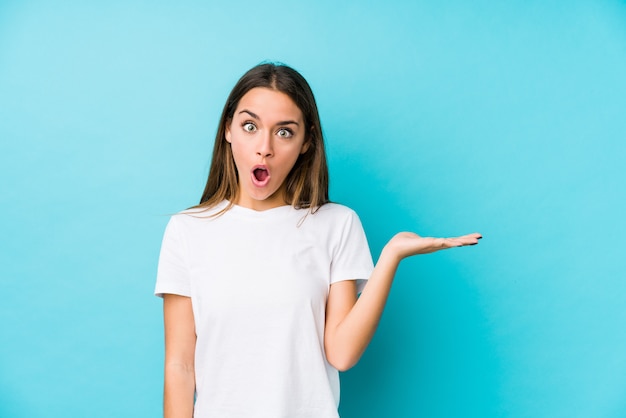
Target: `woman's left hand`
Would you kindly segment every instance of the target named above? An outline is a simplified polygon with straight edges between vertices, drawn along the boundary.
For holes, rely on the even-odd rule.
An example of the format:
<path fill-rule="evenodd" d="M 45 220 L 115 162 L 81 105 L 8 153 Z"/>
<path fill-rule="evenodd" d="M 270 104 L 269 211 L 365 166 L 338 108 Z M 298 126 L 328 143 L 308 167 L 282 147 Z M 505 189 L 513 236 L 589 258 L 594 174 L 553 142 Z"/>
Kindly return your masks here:
<path fill-rule="evenodd" d="M 384 251 L 390 251 L 400 259 L 415 255 L 432 253 L 438 251 L 451 248 L 477 244 L 482 235 L 478 233 L 474 233 L 456 237 L 443 238 L 427 237 L 422 237 L 414 233 L 408 232 L 402 232 L 395 235 L 386 245 Z"/>

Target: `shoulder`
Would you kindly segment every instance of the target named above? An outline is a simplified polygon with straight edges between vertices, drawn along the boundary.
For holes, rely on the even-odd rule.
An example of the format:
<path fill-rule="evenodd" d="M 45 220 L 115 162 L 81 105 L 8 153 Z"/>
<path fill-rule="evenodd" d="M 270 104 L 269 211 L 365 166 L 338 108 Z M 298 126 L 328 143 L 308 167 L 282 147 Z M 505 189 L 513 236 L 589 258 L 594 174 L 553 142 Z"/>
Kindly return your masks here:
<path fill-rule="evenodd" d="M 209 223 L 218 219 L 225 215 L 228 211 L 221 213 L 226 207 L 228 202 L 221 202 L 221 203 L 210 208 L 194 207 L 183 210 L 171 216 L 169 221 L 169 225 L 175 225 L 179 228 L 184 228 L 189 227 L 194 228 L 201 224 Z"/>
<path fill-rule="evenodd" d="M 334 228 L 342 228 L 355 223 L 360 224 L 360 219 L 356 212 L 352 209 L 343 205 L 335 203 L 327 203 L 320 207 L 317 211 L 313 212 L 308 216 L 312 221 L 313 224 L 318 224 L 328 225 Z"/>
<path fill-rule="evenodd" d="M 354 210 L 344 205 L 334 203 L 330 203 L 321 207 L 310 217 L 313 219 L 312 228 L 318 229 L 325 232 L 328 246 L 331 251 L 333 259 L 338 260 L 346 257 L 349 261 L 354 254 L 369 254 L 366 236 L 363 226 L 359 217 Z"/>
<path fill-rule="evenodd" d="M 216 205 L 209 207 L 201 207 L 195 206 L 188 209 L 183 210 L 171 217 L 176 218 L 187 219 L 191 218 L 196 219 L 211 219 L 219 217 L 220 214 L 228 212 L 228 210 L 224 210 L 229 206 L 229 202 L 225 200 Z"/>
<path fill-rule="evenodd" d="M 342 214 L 351 214 L 356 212 L 347 206 L 337 203 L 330 202 L 323 205 L 314 213 L 321 213 Z"/>
<path fill-rule="evenodd" d="M 183 210 L 173 216 L 191 216 L 199 218 L 208 218 L 213 217 L 226 209 L 230 203 L 225 200 L 215 205 L 208 207 L 196 206 Z"/>
<path fill-rule="evenodd" d="M 343 218 L 347 218 L 358 217 L 357 213 L 352 209 L 348 207 L 341 204 L 335 203 L 327 203 L 320 207 L 313 215 L 322 217 Z"/>

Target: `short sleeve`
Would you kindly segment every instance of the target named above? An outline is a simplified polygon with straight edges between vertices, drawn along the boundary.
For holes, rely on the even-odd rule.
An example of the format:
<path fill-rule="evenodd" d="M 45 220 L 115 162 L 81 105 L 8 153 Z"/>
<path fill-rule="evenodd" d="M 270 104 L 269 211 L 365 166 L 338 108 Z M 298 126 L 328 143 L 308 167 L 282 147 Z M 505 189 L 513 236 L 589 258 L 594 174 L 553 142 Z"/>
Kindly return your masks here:
<path fill-rule="evenodd" d="M 374 267 L 371 254 L 363 227 L 357 215 L 354 211 L 350 210 L 341 230 L 336 232 L 339 234 L 338 238 L 338 242 L 335 248 L 331 265 L 330 284 L 346 280 L 356 280 L 358 293 L 362 291 Z"/>
<path fill-rule="evenodd" d="M 179 221 L 175 215 L 170 220 L 166 228 L 163 239 L 159 258 L 156 285 L 154 295 L 161 297 L 165 294 L 174 294 L 191 297 L 191 291 L 189 271 L 186 254 L 187 250 L 186 243 L 181 233 L 180 228 Z"/>

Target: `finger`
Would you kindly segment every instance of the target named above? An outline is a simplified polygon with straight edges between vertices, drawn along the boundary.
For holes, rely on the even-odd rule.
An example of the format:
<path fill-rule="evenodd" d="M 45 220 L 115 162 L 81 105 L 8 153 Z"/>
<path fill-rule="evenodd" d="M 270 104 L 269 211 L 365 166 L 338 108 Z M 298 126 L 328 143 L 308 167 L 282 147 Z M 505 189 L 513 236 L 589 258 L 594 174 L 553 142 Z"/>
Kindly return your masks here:
<path fill-rule="evenodd" d="M 464 245 L 463 241 L 457 238 L 435 238 L 434 241 L 434 246 L 437 250 L 458 247 Z"/>
<path fill-rule="evenodd" d="M 449 238 L 447 239 L 448 247 L 458 247 L 466 245 L 468 245 L 467 241 L 462 239 L 461 237 L 457 238 Z"/>
<path fill-rule="evenodd" d="M 478 233 L 470 233 L 472 234 L 468 234 L 454 237 L 450 237 L 450 238 L 457 239 L 464 239 L 468 238 L 473 239 L 480 239 L 482 238 L 482 234 Z"/>
<path fill-rule="evenodd" d="M 476 245 L 481 236 L 477 235 L 471 234 L 463 236 L 451 238 L 447 239 L 456 247 L 470 245 Z"/>
<path fill-rule="evenodd" d="M 474 245 L 478 244 L 478 240 L 482 238 L 481 237 L 473 236 L 467 236 L 462 239 L 463 245 Z"/>

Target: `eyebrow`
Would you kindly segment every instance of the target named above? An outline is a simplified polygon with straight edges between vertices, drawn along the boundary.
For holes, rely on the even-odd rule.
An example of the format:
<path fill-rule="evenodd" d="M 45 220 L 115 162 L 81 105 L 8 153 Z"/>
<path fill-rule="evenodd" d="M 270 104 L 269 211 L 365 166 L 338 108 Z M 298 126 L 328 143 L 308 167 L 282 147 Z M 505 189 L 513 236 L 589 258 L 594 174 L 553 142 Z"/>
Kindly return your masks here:
<path fill-rule="evenodd" d="M 254 113 L 246 109 L 244 109 L 239 112 L 239 114 L 246 113 L 255 119 L 260 120 L 260 117 Z M 277 125 L 285 125 L 294 124 L 298 126 L 299 126 L 298 122 L 291 120 L 287 120 L 285 121 L 281 121 L 276 124 Z"/>

